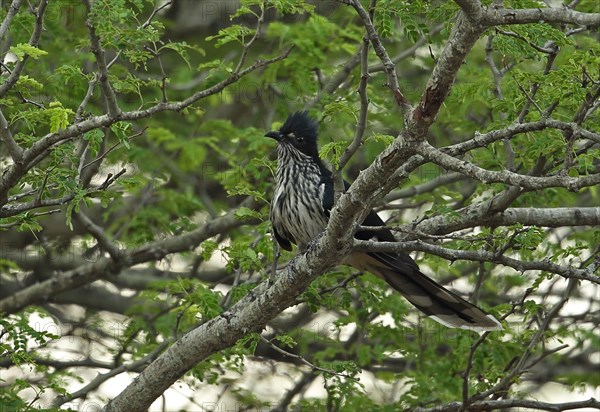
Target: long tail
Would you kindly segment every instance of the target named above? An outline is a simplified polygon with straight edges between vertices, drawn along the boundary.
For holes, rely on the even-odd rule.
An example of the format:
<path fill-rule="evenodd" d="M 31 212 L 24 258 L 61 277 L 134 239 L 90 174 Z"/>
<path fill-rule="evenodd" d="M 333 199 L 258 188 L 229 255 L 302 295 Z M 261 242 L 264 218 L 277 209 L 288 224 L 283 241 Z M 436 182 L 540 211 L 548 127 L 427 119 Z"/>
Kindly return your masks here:
<path fill-rule="evenodd" d="M 407 255 L 399 255 L 383 253 L 353 253 L 345 262 L 361 270 L 365 270 L 382 278 L 417 308 L 431 318 L 445 326 L 481 332 L 485 331 L 502 330 L 502 325 L 494 317 L 440 285 L 419 271 L 418 265 Z"/>

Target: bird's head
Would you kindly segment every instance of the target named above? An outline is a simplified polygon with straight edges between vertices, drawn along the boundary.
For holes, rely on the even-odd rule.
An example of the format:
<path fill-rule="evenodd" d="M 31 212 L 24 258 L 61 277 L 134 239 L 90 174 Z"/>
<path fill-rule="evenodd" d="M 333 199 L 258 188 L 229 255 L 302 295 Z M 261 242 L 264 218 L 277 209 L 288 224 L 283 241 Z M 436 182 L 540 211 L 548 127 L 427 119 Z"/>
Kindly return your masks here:
<path fill-rule="evenodd" d="M 269 131 L 265 136 L 275 139 L 279 145 L 290 145 L 300 152 L 315 159 L 319 159 L 317 139 L 317 122 L 309 116 L 307 111 L 301 111 L 291 114 L 286 121 L 278 131 Z"/>

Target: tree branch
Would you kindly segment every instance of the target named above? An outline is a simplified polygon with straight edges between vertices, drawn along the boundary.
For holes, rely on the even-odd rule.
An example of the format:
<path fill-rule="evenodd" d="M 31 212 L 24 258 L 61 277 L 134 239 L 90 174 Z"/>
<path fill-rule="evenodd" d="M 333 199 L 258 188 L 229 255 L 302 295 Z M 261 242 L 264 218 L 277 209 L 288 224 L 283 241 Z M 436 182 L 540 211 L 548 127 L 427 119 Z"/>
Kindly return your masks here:
<path fill-rule="evenodd" d="M 585 226 L 600 226 L 600 207 L 576 207 L 572 208 L 510 208 L 501 212 L 495 213 L 488 217 L 484 223 L 488 226 L 503 226 L 517 224 L 545 227 L 562 227 Z"/>
<path fill-rule="evenodd" d="M 600 184 L 600 173 L 593 174 L 576 178 L 565 175 L 558 175 L 545 177 L 541 177 L 522 175 L 506 170 L 502 171 L 491 171 L 479 167 L 469 162 L 452 157 L 437 149 L 426 142 L 421 142 L 417 147 L 416 151 L 427 159 L 446 169 L 461 173 L 485 183 L 503 183 L 532 190 L 537 190 L 552 187 L 563 187 L 572 191 L 576 191 L 582 188 Z"/>
<path fill-rule="evenodd" d="M 588 13 L 575 11 L 571 9 L 562 7 L 558 8 L 514 9 L 510 9 L 491 7 L 484 8 L 479 22 L 485 26 L 492 26 L 546 22 L 547 23 L 555 23 L 570 24 L 594 28 L 600 26 L 600 13 Z"/>
<path fill-rule="evenodd" d="M 444 28 L 444 24 L 439 24 L 432 28 L 429 32 L 427 36 L 423 35 L 410 47 L 404 50 L 397 55 L 390 59 L 395 65 L 399 62 L 415 55 L 416 51 L 428 41 L 428 37 L 437 34 Z M 385 71 L 385 66 L 381 63 L 369 66 L 369 73 L 373 73 L 378 72 Z"/>
<path fill-rule="evenodd" d="M 88 13 L 88 17 L 86 23 L 89 33 L 91 50 L 95 57 L 96 63 L 98 70 L 99 77 L 98 77 L 101 90 L 104 97 L 109 117 L 117 117 L 121 111 L 118 106 L 116 94 L 109 80 L 109 73 L 105 57 L 105 53 L 95 29 L 91 20 L 91 6 L 89 0 L 83 0 Z"/>
<path fill-rule="evenodd" d="M 464 15 L 464 13 L 460 13 L 447 42 L 441 54 L 427 83 L 426 88 L 422 95 L 419 103 L 409 116 L 409 120 L 417 135 L 423 135 L 422 129 L 427 128 L 432 124 L 442 104 L 448 95 L 457 73 L 463 63 L 466 56 L 483 32 L 484 28 L 473 26 Z"/>
<path fill-rule="evenodd" d="M 3 218 L 15 216 L 26 211 L 43 207 L 56 206 L 60 206 L 65 204 L 72 200 L 76 195 L 75 191 L 59 198 L 47 199 L 42 199 L 41 197 L 44 188 L 42 187 L 36 198 L 30 201 L 16 204 L 17 205 L 6 205 L 0 208 L 0 218 Z M 115 175 L 109 174 L 102 185 L 95 187 L 91 187 L 87 189 L 85 195 L 88 196 L 105 190 L 117 180 L 121 176 L 127 171 L 123 169 Z"/>
<path fill-rule="evenodd" d="M 455 3 L 457 3 L 466 17 L 467 18 L 474 23 L 476 23 L 480 20 L 483 15 L 483 7 L 479 0 L 455 0 Z"/>
<path fill-rule="evenodd" d="M 596 284 L 600 284 L 600 277 L 593 274 L 595 267 L 592 266 L 586 269 L 578 269 L 571 266 L 564 266 L 552 263 L 548 260 L 527 262 L 484 250 L 458 250 L 422 242 L 421 240 L 400 243 L 396 242 L 379 242 L 355 240 L 353 250 L 364 252 L 394 252 L 398 253 L 410 251 L 420 251 L 439 256 L 452 261 L 459 260 L 467 260 L 481 262 L 491 262 L 510 267 L 520 272 L 535 270 L 545 271 L 557 274 L 567 279 L 575 279 L 586 280 Z"/>
<path fill-rule="evenodd" d="M 359 15 L 363 22 L 369 40 L 373 46 L 374 51 L 381 61 L 388 78 L 388 85 L 391 90 L 396 101 L 399 106 L 405 108 L 410 108 L 410 103 L 402 93 L 399 86 L 396 72 L 395 65 L 390 58 L 375 29 L 370 15 L 363 7 L 359 0 L 351 0 L 350 3 Z"/>
<path fill-rule="evenodd" d="M 83 398 L 91 391 L 98 388 L 102 384 L 111 378 L 125 372 L 138 370 L 155 359 L 160 352 L 168 345 L 169 341 L 167 340 L 158 345 L 152 352 L 140 359 L 128 364 L 124 364 L 109 371 L 103 374 L 99 374 L 85 386 L 78 390 L 67 395 L 62 395 L 55 398 L 53 402 L 53 406 L 58 407 L 65 403 L 79 398 Z"/>
<path fill-rule="evenodd" d="M 98 242 L 101 247 L 109 253 L 113 261 L 117 262 L 125 258 L 125 251 L 116 246 L 108 237 L 102 228 L 94 223 L 84 212 L 81 211 L 75 214 L 75 218 L 78 219 L 87 232 L 89 232 Z"/>
<path fill-rule="evenodd" d="M 362 143 L 367 121 L 369 100 L 367 94 L 367 85 L 369 80 L 368 65 L 368 40 L 365 36 L 363 40 L 363 46 L 361 50 L 361 76 L 357 92 L 359 94 L 360 110 L 358 122 L 353 140 L 349 146 L 345 149 L 340 158 L 337 170 L 339 172 L 342 170 L 358 149 Z M 340 194 L 343 190 L 343 184 L 342 184 Z"/>
<path fill-rule="evenodd" d="M 261 335 L 260 337 L 263 342 L 269 346 L 274 350 L 279 353 L 287 357 L 294 359 L 298 361 L 302 364 L 308 366 L 312 371 L 321 372 L 326 374 L 335 375 L 343 377 L 350 379 L 356 380 L 356 378 L 350 375 L 344 373 L 340 373 L 329 369 L 322 368 L 313 364 L 305 358 L 300 355 L 295 354 L 287 351 L 281 348 L 276 345 L 270 340 Z"/>
<path fill-rule="evenodd" d="M 4 36 L 14 17 L 18 12 L 21 6 L 22 0 L 13 0 L 10 6 L 9 6 L 7 14 L 2 22 L 0 26 L 0 40 L 3 40 Z"/>
<path fill-rule="evenodd" d="M 29 45 L 36 47 L 39 41 L 43 28 L 43 20 L 45 11 L 48 4 L 48 0 L 40 0 L 35 13 L 36 16 L 34 29 L 30 37 Z M 0 99 L 12 88 L 19 78 L 21 73 L 29 57 L 26 53 L 22 59 L 18 61 L 8 77 L 0 86 Z M 16 3 L 14 1 L 11 7 Z M 8 18 L 10 14 L 6 16 Z"/>
<path fill-rule="evenodd" d="M 600 139 L 600 134 L 585 129 L 573 122 L 565 122 L 552 119 L 540 119 L 542 120 L 524 123 L 516 122 L 502 129 L 493 130 L 483 134 L 476 132 L 473 138 L 457 144 L 440 149 L 445 153 L 452 156 L 463 154 L 471 150 L 489 145 L 494 142 L 511 138 L 516 135 L 536 131 L 540 131 L 550 128 L 565 131 L 571 131 L 575 136 L 595 141 Z"/>
<path fill-rule="evenodd" d="M 516 399 L 489 400 L 476 402 L 469 405 L 468 411 L 485 411 L 500 410 L 508 408 L 524 408 L 554 412 L 558 412 L 584 408 L 600 408 L 600 402 L 593 398 L 582 401 L 577 401 L 561 403 L 548 403 L 534 400 Z M 436 406 L 432 408 L 417 408 L 413 410 L 416 412 L 455 412 L 462 411 L 464 407 L 461 402 L 453 402 L 448 404 Z"/>

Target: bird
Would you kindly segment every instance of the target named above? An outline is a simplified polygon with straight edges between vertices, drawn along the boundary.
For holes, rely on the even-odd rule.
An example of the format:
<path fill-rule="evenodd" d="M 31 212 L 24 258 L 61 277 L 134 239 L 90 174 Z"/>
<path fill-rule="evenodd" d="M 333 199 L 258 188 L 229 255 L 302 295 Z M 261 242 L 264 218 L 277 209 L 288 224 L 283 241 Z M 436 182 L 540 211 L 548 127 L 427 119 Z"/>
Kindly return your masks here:
<path fill-rule="evenodd" d="M 274 192 L 271 201 L 269 215 L 275 240 L 281 248 L 291 251 L 294 243 L 301 252 L 325 230 L 334 202 L 334 189 L 332 173 L 318 154 L 318 123 L 305 110 L 290 114 L 279 130 L 269 131 L 264 135 L 277 141 L 277 169 L 275 175 Z M 503 326 L 496 318 L 436 282 L 421 272 L 418 265 L 408 254 L 385 252 L 352 252 L 342 263 L 373 274 L 381 278 L 427 316 L 445 326 L 479 332 L 501 330 Z M 371 210 L 362 223 L 363 228 L 353 235 L 356 239 L 380 242 L 397 242 L 395 237 L 375 211 Z M 345 191 L 350 187 L 349 183 L 344 181 Z M 364 230 L 368 227 L 377 227 L 372 230 Z"/>

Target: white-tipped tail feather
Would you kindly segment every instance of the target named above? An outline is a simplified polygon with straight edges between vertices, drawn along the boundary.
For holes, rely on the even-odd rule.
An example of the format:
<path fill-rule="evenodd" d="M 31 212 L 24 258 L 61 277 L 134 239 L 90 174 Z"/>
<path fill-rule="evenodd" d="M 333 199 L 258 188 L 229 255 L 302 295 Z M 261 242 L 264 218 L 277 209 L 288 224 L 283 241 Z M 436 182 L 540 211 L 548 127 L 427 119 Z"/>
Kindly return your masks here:
<path fill-rule="evenodd" d="M 457 328 L 465 330 L 469 330 L 474 331 L 479 333 L 489 331 L 503 330 L 501 323 L 492 315 L 488 314 L 487 316 L 491 322 L 490 321 L 490 326 L 484 326 L 476 325 L 461 323 L 454 322 L 455 319 L 445 320 L 438 316 L 434 315 L 428 316 L 428 317 L 444 326 L 451 328 Z"/>
<path fill-rule="evenodd" d="M 383 279 L 417 308 L 432 319 L 447 327 L 481 332 L 499 330 L 503 329 L 501 323 L 491 315 L 440 285 L 430 278 L 420 272 L 417 265 L 408 257 L 382 253 L 363 253 L 351 255 L 346 261 L 348 264 L 376 275 Z"/>

